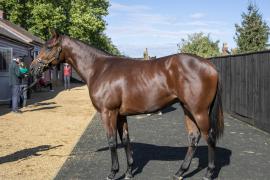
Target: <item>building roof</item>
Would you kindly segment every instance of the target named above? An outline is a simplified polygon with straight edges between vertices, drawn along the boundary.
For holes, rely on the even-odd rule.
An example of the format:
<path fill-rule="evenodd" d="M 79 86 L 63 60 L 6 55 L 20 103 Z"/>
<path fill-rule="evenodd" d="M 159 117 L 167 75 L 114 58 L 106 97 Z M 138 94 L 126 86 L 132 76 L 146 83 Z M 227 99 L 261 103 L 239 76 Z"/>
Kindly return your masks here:
<path fill-rule="evenodd" d="M 8 31 L 4 28 L 0 27 L 0 36 L 3 36 L 16 41 L 20 43 L 25 44 L 30 46 L 34 46 L 30 44 L 22 40 L 22 39 Z"/>
<path fill-rule="evenodd" d="M 2 30 L 0 31 L 2 34 L 2 32 L 6 34 L 3 35 L 9 35 L 7 36 L 13 39 L 23 41 L 27 43 L 34 44 L 43 45 L 44 43 L 44 41 L 38 37 L 36 36 L 35 36 L 23 28 L 18 25 L 14 24 L 9 21 L 4 19 L 0 19 L 0 25 L 1 29 L 6 29 L 5 30 L 5 32 Z"/>

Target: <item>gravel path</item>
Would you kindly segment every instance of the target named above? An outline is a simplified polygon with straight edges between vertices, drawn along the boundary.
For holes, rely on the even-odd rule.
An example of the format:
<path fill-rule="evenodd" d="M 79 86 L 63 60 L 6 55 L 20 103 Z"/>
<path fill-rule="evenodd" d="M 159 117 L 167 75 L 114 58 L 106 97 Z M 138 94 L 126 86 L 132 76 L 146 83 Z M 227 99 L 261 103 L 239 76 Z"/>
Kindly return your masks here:
<path fill-rule="evenodd" d="M 68 157 L 80 137 L 91 120 L 95 112 L 91 104 L 87 88 L 86 86 L 80 86 L 73 84 L 71 91 L 65 91 L 60 87 L 55 87 L 55 92 L 49 92 L 46 90 L 33 94 L 22 114 L 17 114 L 9 113 L 10 110 L 7 105 L 0 105 L 0 179 L 31 179 L 35 180 L 48 179 L 52 179 Z"/>

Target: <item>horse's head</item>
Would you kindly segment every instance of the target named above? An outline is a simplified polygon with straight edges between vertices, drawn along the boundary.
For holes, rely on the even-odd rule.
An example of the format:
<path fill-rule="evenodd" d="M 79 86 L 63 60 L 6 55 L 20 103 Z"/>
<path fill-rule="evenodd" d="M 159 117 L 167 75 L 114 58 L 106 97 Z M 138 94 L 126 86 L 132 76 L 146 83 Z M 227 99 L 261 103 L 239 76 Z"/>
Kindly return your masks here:
<path fill-rule="evenodd" d="M 62 37 L 58 33 L 53 30 L 52 32 L 51 30 L 51 37 L 45 44 L 38 55 L 32 62 L 30 66 L 31 72 L 31 74 L 35 77 L 41 77 L 42 73 L 51 67 L 56 65 L 63 61 L 64 57 L 63 56 L 61 42 Z"/>

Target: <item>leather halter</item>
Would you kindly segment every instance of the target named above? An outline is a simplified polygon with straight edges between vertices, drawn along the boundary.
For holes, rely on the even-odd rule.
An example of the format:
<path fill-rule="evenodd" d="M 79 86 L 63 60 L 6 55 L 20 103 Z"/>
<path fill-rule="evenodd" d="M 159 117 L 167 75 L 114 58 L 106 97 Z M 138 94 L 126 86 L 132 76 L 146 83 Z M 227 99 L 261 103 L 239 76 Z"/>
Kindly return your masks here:
<path fill-rule="evenodd" d="M 37 60 L 41 67 L 42 66 L 44 67 L 42 68 L 49 66 L 50 63 L 55 60 L 58 62 L 59 61 L 59 57 L 62 50 L 61 46 L 57 48 L 57 52 L 56 55 L 51 58 L 47 61 L 43 60 L 44 59 L 38 58 Z M 52 51 L 50 51 L 48 56 L 50 56 L 51 53 L 52 55 Z M 47 48 L 46 51 L 47 53 L 49 50 L 49 48 Z"/>

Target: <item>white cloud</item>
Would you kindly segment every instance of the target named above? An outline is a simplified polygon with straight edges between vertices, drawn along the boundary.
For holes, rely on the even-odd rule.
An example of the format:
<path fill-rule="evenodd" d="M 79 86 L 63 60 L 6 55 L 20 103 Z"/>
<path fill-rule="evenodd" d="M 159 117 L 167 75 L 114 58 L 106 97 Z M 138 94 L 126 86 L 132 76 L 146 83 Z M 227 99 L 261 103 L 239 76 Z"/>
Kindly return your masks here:
<path fill-rule="evenodd" d="M 136 12 L 140 12 L 150 10 L 151 8 L 147 6 L 141 5 L 135 5 L 131 6 L 123 4 L 112 2 L 111 3 L 110 9 L 114 11 L 124 11 L 132 13 Z"/>
<path fill-rule="evenodd" d="M 135 5 L 129 5 L 112 2 L 110 7 L 109 10 L 110 11 L 109 15 L 113 14 L 115 17 L 115 15 L 119 15 L 119 18 L 123 18 L 126 19 L 125 23 L 133 24 L 134 23 L 141 23 L 136 25 L 146 24 L 144 23 L 151 24 L 163 24 L 176 23 L 176 19 L 174 17 L 163 15 L 164 14 L 153 13 L 151 7 L 143 5 L 139 5 L 133 4 Z"/>
<path fill-rule="evenodd" d="M 208 27 L 212 26 L 210 27 L 215 26 L 219 26 L 224 27 L 224 26 L 228 24 L 226 23 L 221 21 L 217 21 L 201 20 L 192 20 L 194 21 L 187 22 L 186 25 L 195 26 L 208 26 Z"/>
<path fill-rule="evenodd" d="M 176 22 L 176 19 L 173 17 L 171 17 L 154 13 L 147 12 L 143 12 L 145 13 L 131 14 L 127 17 L 129 17 L 131 21 L 129 22 L 134 23 L 141 23 L 137 25 L 139 25 L 143 24 L 156 25 L 171 25 Z"/>
<path fill-rule="evenodd" d="M 148 47 L 150 52 L 154 55 L 160 56 L 175 53 L 177 52 L 177 43 L 179 43 L 182 38 L 186 38 L 188 34 L 203 32 L 207 34 L 209 33 L 214 40 L 219 39 L 219 37 L 227 37 L 231 32 L 226 23 L 220 21 L 204 19 L 206 15 L 203 13 L 195 13 L 185 17 L 180 17 L 169 15 L 164 15 L 153 11 L 150 7 L 142 5 L 128 5 L 117 3 L 111 3 L 110 12 L 109 16 L 113 15 L 114 21 L 118 22 L 113 24 L 109 23 L 106 32 L 120 50 L 130 56 L 137 57 L 141 55 L 145 47 Z"/>
<path fill-rule="evenodd" d="M 228 29 L 222 29 L 206 27 L 202 28 L 202 27 L 198 28 L 188 29 L 175 28 L 169 29 L 161 29 L 156 27 L 148 26 L 140 26 L 132 27 L 128 25 L 124 25 L 122 26 L 116 27 L 112 27 L 108 29 L 107 28 L 107 33 L 112 35 L 118 38 L 122 38 L 135 37 L 141 38 L 146 37 L 155 37 L 173 40 L 177 39 L 179 40 L 188 34 L 191 34 L 199 32 L 203 32 L 207 34 L 209 33 L 213 35 L 220 36 L 226 34 L 227 30 Z"/>
<path fill-rule="evenodd" d="M 190 18 L 195 19 L 200 19 L 206 16 L 206 14 L 198 12 L 199 13 L 194 13 L 190 15 Z"/>

